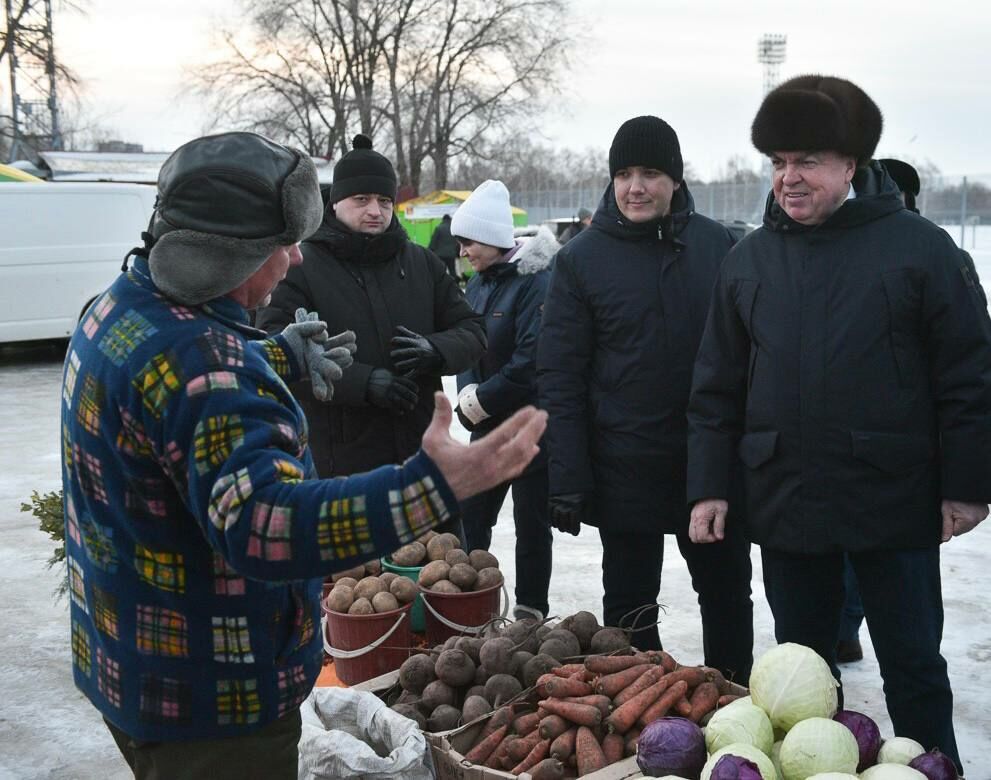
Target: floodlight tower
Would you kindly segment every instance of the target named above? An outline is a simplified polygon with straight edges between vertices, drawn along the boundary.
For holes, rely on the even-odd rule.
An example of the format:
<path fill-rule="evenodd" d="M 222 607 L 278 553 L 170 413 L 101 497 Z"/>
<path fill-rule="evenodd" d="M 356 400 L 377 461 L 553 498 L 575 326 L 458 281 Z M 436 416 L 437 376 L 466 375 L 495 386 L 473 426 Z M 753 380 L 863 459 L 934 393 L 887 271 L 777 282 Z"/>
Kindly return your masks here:
<path fill-rule="evenodd" d="M 30 155 L 42 149 L 61 150 L 63 146 L 56 87 L 56 65 L 54 47 L 51 0 L 32 0 L 15 9 L 13 0 L 6 0 L 6 20 L 9 39 L 9 67 L 11 88 L 13 143 L 11 149 L 11 160 L 21 155 Z"/>
<path fill-rule="evenodd" d="M 783 34 L 764 34 L 759 38 L 757 58 L 758 62 L 764 66 L 764 95 L 768 93 L 777 86 L 780 74 L 780 65 L 785 61 L 787 36 Z"/>

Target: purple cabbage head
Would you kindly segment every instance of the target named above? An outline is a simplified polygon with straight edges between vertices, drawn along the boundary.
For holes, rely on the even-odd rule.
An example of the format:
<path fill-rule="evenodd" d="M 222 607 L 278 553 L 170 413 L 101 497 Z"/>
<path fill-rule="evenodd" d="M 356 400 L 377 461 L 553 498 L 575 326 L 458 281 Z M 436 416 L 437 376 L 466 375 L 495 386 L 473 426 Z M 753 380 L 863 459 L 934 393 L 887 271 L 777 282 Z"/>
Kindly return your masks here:
<path fill-rule="evenodd" d="M 709 780 L 764 780 L 757 764 L 745 758 L 733 755 L 725 755 L 714 764 Z"/>
<path fill-rule="evenodd" d="M 637 763 L 644 775 L 650 777 L 660 777 L 666 775 L 676 775 L 692 780 L 698 780 L 707 758 L 704 736 L 700 727 L 690 720 L 678 717 L 666 717 L 654 721 L 645 727 L 638 738 L 637 747 Z"/>
<path fill-rule="evenodd" d="M 959 780 L 959 776 L 952 760 L 938 750 L 934 750 L 920 755 L 913 759 L 908 766 L 919 771 L 926 776 L 927 780 Z"/>
<path fill-rule="evenodd" d="M 850 710 L 840 710 L 834 715 L 833 719 L 847 727 L 853 734 L 856 739 L 859 750 L 859 760 L 857 768 L 857 773 L 875 765 L 882 742 L 879 728 L 871 718 L 861 713 Z"/>

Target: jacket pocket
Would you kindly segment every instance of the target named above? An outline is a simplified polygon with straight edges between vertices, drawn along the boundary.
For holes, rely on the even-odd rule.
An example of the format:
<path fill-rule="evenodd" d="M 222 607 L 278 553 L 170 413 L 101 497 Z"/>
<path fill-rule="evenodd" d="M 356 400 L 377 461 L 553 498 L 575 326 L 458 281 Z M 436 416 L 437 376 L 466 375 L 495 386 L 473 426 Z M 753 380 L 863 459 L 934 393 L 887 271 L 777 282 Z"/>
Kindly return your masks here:
<path fill-rule="evenodd" d="M 934 447 L 929 437 L 920 435 L 857 431 L 851 431 L 852 453 L 854 457 L 871 465 L 888 474 L 898 474 L 926 464 L 934 457 Z"/>
<path fill-rule="evenodd" d="M 738 453 L 743 463 L 751 469 L 758 469 L 774 456 L 779 435 L 777 431 L 755 432 L 746 433 L 741 437 L 738 447 Z"/>
<path fill-rule="evenodd" d="M 917 327 L 920 298 L 908 268 L 882 273 L 882 282 L 887 303 L 889 318 L 889 335 L 900 387 L 910 387 L 919 377 L 917 367 L 913 365 L 913 334 Z"/>

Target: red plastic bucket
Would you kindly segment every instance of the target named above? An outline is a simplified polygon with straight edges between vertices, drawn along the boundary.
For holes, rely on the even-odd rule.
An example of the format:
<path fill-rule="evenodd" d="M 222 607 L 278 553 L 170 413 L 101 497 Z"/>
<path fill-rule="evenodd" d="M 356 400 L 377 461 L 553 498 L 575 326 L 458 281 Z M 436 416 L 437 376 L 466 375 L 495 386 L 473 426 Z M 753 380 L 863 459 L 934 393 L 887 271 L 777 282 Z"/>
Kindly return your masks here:
<path fill-rule="evenodd" d="M 500 613 L 500 596 L 506 591 L 503 583 L 481 591 L 450 594 L 436 592 L 420 586 L 420 590 L 424 606 L 425 625 L 428 642 L 433 645 L 442 643 L 451 636 L 462 635 L 477 635 L 485 625 L 494 617 L 505 617 L 508 610 L 508 595 L 503 601 L 503 606 Z"/>
<path fill-rule="evenodd" d="M 353 615 L 331 611 L 324 601 L 322 607 L 324 615 L 324 648 L 328 655 L 334 658 L 337 677 L 350 686 L 398 669 L 409 656 L 412 642 L 409 615 L 410 603 L 390 612 L 367 615 Z"/>

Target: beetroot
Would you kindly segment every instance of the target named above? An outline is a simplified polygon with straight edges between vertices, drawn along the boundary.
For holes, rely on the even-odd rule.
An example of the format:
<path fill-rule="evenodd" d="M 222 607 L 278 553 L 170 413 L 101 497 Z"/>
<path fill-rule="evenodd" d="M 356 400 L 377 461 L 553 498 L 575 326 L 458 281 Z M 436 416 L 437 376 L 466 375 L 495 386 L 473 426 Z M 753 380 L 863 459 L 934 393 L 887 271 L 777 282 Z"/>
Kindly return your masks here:
<path fill-rule="evenodd" d="M 959 776 L 952 760 L 935 748 L 934 750 L 920 755 L 913 759 L 908 766 L 921 772 L 926 776 L 927 780 L 959 780 Z"/>

